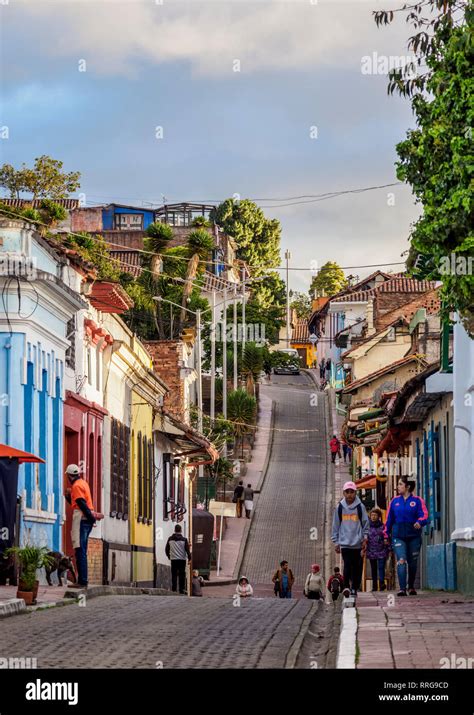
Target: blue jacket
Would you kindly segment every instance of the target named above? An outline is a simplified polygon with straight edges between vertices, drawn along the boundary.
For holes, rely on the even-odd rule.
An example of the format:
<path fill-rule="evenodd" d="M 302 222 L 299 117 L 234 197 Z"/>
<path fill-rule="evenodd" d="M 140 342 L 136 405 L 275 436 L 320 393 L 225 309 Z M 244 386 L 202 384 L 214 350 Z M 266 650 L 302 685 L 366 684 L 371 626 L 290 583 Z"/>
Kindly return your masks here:
<path fill-rule="evenodd" d="M 428 521 L 428 511 L 424 500 L 418 496 L 411 495 L 406 499 L 402 496 L 397 496 L 392 499 L 389 506 L 385 527 L 385 537 L 399 538 L 403 539 L 416 537 L 420 537 L 422 530 L 414 527 L 415 522 L 418 522 L 422 528 Z"/>

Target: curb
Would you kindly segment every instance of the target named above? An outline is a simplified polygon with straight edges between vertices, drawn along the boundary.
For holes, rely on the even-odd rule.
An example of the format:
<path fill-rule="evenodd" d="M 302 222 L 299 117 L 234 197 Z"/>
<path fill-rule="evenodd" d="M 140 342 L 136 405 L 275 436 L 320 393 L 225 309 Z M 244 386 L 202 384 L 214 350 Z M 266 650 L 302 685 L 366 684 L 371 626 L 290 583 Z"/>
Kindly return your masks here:
<path fill-rule="evenodd" d="M 84 589 L 65 590 L 64 598 L 76 600 L 81 595 L 86 595 L 88 599 L 105 595 L 127 595 L 138 596 L 142 595 L 159 596 L 178 596 L 178 593 L 159 588 L 155 588 L 123 586 L 99 585 L 94 585 Z"/>
<path fill-rule="evenodd" d="M 12 598 L 5 602 L 0 605 L 0 618 L 4 618 L 16 615 L 20 613 L 25 613 L 27 610 L 25 601 L 22 599 Z"/>
<path fill-rule="evenodd" d="M 305 637 L 308 631 L 312 619 L 315 614 L 316 609 L 319 608 L 317 602 L 311 604 L 311 607 L 303 620 L 299 631 L 287 655 L 285 662 L 285 669 L 294 669 L 300 651 Z"/>
<path fill-rule="evenodd" d="M 336 669 L 356 669 L 356 640 L 358 624 L 357 623 L 357 613 L 355 608 L 344 608 L 342 616 L 342 624 L 339 638 L 337 654 L 336 665 Z"/>
<path fill-rule="evenodd" d="M 308 375 L 313 382 L 319 390 L 319 384 L 316 380 L 316 377 L 313 370 L 306 368 L 302 368 L 302 370 L 301 371 Z"/>
<path fill-rule="evenodd" d="M 275 421 L 275 401 L 272 399 L 270 422 L 270 434 L 264 463 L 262 468 L 262 472 L 258 483 L 256 489 L 260 490 L 264 483 L 267 473 L 274 440 L 274 433 L 273 429 Z M 253 516 L 245 526 L 235 567 L 233 575 L 234 577 L 233 581 L 235 584 L 238 580 L 242 563 L 245 555 L 249 532 L 251 527 Z M 257 507 L 255 507 L 254 512 L 255 513 Z"/>

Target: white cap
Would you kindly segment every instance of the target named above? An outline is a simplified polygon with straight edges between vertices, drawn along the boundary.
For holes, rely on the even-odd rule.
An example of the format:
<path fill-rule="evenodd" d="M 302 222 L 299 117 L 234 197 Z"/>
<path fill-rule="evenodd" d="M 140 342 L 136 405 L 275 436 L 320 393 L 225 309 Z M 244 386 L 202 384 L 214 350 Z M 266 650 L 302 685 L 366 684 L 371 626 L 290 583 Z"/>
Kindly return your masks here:
<path fill-rule="evenodd" d="M 80 472 L 80 471 L 79 467 L 75 464 L 69 464 L 66 470 L 66 474 L 73 476 L 79 476 Z"/>

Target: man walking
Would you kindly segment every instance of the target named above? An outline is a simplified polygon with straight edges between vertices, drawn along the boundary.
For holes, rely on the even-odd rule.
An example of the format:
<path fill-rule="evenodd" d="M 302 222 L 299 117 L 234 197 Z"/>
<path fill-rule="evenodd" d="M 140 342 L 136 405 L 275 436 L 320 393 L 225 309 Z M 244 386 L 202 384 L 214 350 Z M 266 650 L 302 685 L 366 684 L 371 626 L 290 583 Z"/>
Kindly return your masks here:
<path fill-rule="evenodd" d="M 246 518 L 249 519 L 251 518 L 251 513 L 253 509 L 253 500 L 254 494 L 259 494 L 261 490 L 254 490 L 250 483 L 244 488 L 243 495 L 244 503 L 246 515 Z"/>
<path fill-rule="evenodd" d="M 72 543 L 75 553 L 76 566 L 78 573 L 77 583 L 69 588 L 88 588 L 88 565 L 87 561 L 88 539 L 91 531 L 96 522 L 96 516 L 93 505 L 89 485 L 82 477 L 78 466 L 74 464 L 69 464 L 66 470 L 66 475 L 71 486 L 66 490 L 65 499 L 71 505 L 73 510 L 71 535 Z"/>
<path fill-rule="evenodd" d="M 169 537 L 165 549 L 166 555 L 171 562 L 172 588 L 173 593 L 177 591 L 178 580 L 179 582 L 179 593 L 186 595 L 185 584 L 186 586 L 186 565 L 187 561 L 191 561 L 191 554 L 188 541 L 182 534 L 182 529 L 180 524 L 175 524 L 174 534 Z"/>
<path fill-rule="evenodd" d="M 366 547 L 369 528 L 369 521 L 367 513 L 356 493 L 356 485 L 351 480 L 343 485 L 343 498 L 337 506 L 334 512 L 331 539 L 336 547 L 336 553 L 341 553 L 344 565 L 344 596 L 355 595 L 359 589 L 362 575 L 363 557 Z"/>
<path fill-rule="evenodd" d="M 340 446 L 340 442 L 335 434 L 332 438 L 329 443 L 331 454 L 331 462 L 335 464 L 336 456 L 337 456 L 341 457 Z"/>
<path fill-rule="evenodd" d="M 236 503 L 236 515 L 238 518 L 242 518 L 243 503 L 243 499 L 244 499 L 243 495 L 244 491 L 243 481 L 241 480 L 234 490 L 233 498 L 233 502 Z"/>
<path fill-rule="evenodd" d="M 280 598 L 291 599 L 292 597 L 292 588 L 295 578 L 291 569 L 290 569 L 287 560 L 280 561 L 280 568 L 275 573 L 272 579 L 274 586 L 275 594 L 278 594 Z"/>

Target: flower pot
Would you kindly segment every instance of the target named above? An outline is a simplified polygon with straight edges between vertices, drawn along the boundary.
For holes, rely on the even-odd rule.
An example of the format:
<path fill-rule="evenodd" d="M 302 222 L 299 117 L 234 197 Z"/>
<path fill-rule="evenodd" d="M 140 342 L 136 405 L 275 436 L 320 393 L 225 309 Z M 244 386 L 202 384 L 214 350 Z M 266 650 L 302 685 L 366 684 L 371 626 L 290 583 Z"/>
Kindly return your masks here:
<path fill-rule="evenodd" d="M 24 600 L 26 605 L 32 605 L 33 603 L 34 597 L 33 599 L 34 594 L 33 591 L 22 591 L 18 589 L 17 592 L 16 597 Z"/>
<path fill-rule="evenodd" d="M 19 578 L 18 593 L 32 593 L 32 603 L 36 603 L 37 596 L 39 587 L 39 581 L 36 579 L 33 589 L 29 589 L 25 584 L 23 580 Z M 23 596 L 18 596 L 16 597 L 23 598 Z"/>

